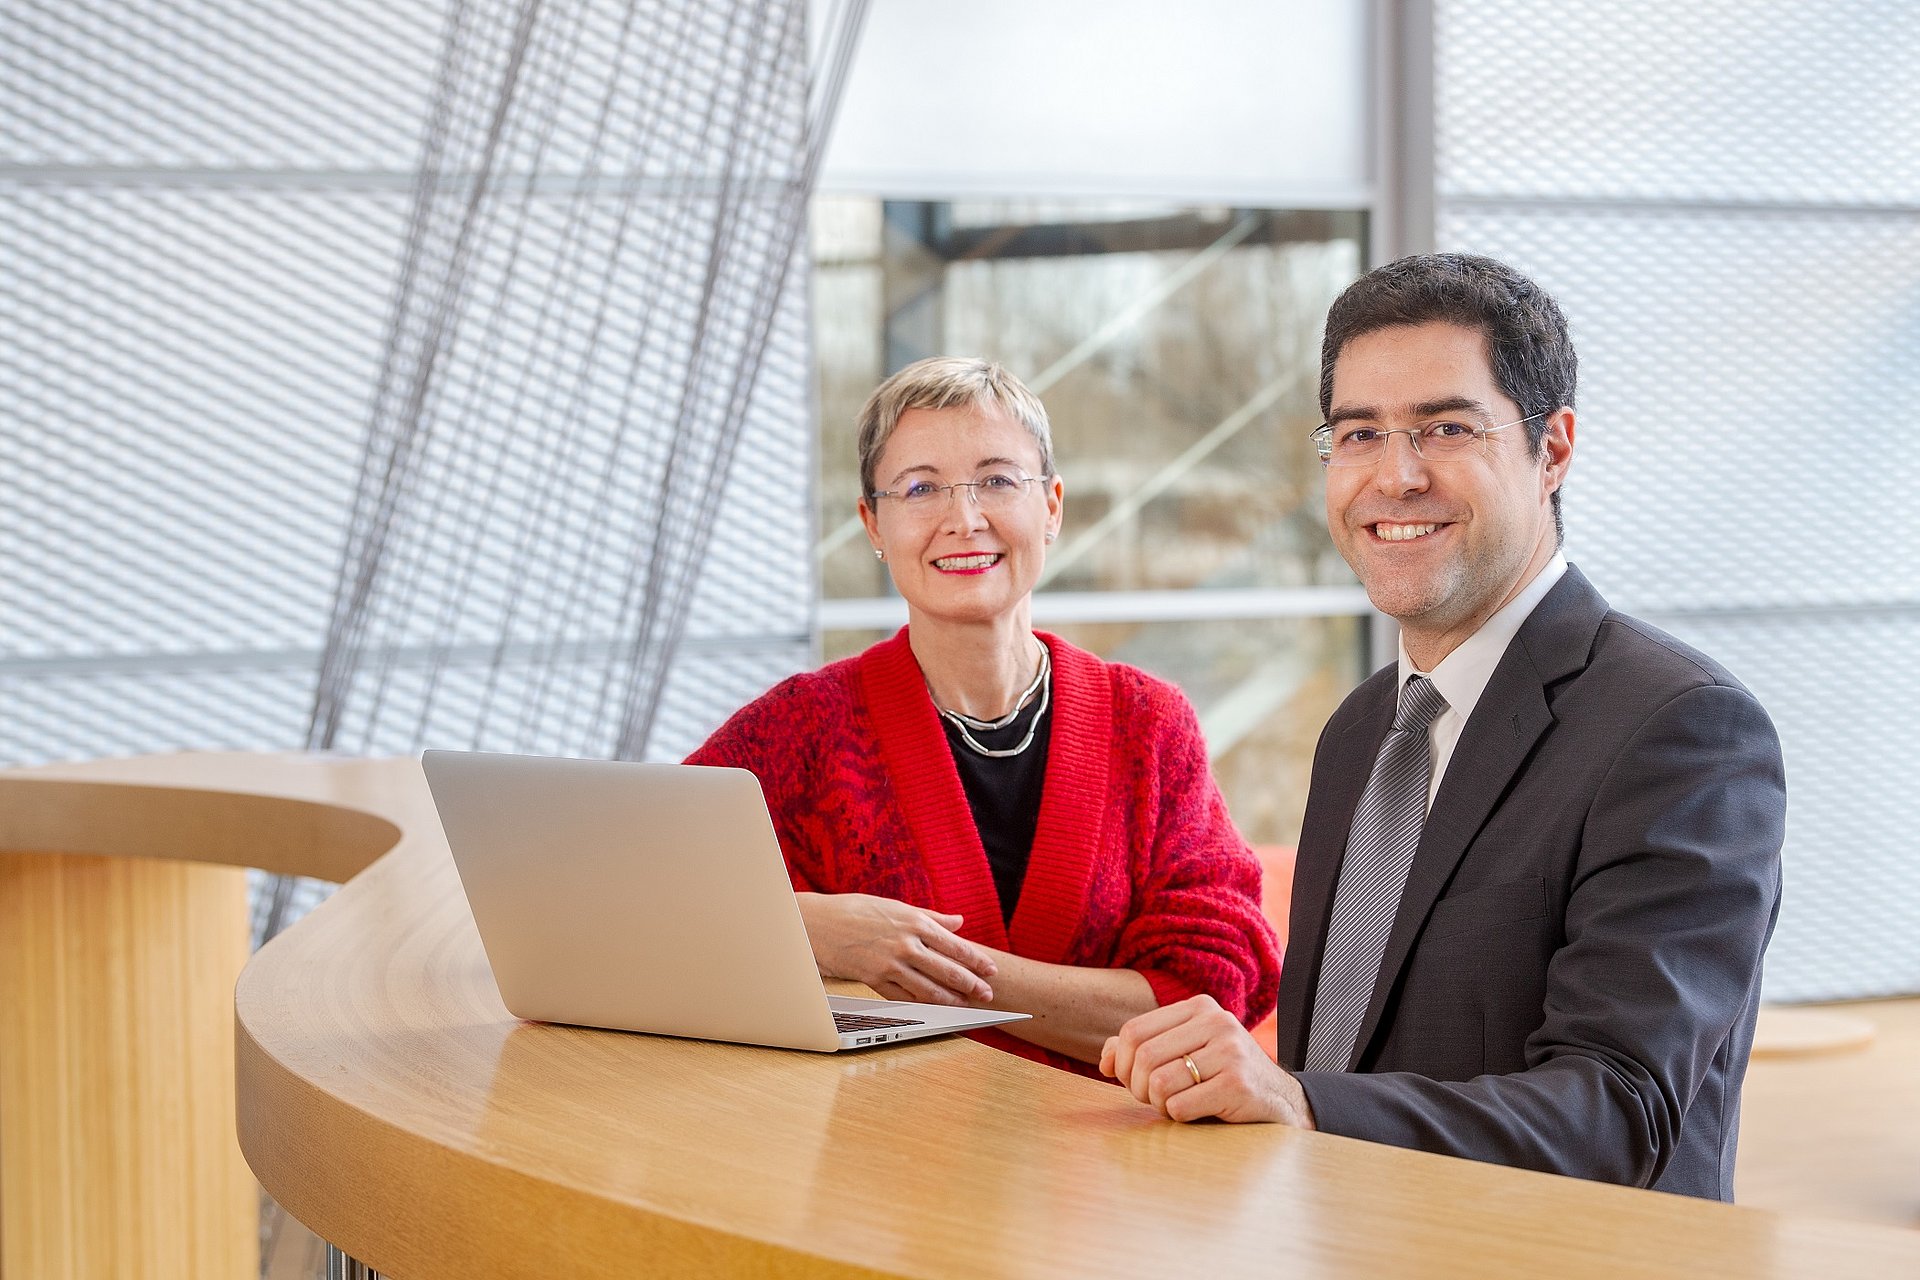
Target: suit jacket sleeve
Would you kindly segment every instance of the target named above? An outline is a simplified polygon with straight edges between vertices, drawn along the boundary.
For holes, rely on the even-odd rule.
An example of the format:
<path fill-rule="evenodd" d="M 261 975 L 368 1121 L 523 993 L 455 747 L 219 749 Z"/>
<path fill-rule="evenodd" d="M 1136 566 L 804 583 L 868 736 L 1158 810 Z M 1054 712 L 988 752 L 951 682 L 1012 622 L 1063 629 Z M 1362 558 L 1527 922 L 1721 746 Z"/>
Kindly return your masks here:
<path fill-rule="evenodd" d="M 1526 1041 L 1524 1071 L 1446 1082 L 1408 1073 L 1298 1073 L 1320 1128 L 1328 1132 L 1592 1179 L 1644 1186 L 1656 1180 L 1674 1152 L 1684 1118 L 1710 1068 L 1742 1070 L 1726 1056 L 1746 1051 L 1731 1031 L 1757 998 L 1761 956 L 1777 910 L 1785 802 L 1778 742 L 1764 711 L 1744 689 L 1722 683 L 1689 688 L 1652 712 L 1626 740 L 1608 767 L 1585 820 L 1564 911 L 1564 936 L 1549 965 L 1542 1022 Z"/>

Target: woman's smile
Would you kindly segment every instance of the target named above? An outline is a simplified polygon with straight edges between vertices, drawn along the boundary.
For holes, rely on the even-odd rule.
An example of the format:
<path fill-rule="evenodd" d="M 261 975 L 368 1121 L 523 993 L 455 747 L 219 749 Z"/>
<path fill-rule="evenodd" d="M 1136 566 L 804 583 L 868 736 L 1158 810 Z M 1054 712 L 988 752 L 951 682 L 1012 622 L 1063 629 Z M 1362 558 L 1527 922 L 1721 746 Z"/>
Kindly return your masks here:
<path fill-rule="evenodd" d="M 953 554 L 937 558 L 933 562 L 935 568 L 946 574 L 965 576 L 982 574 L 997 566 L 1004 558 L 1003 553 L 991 552 L 974 552 Z"/>

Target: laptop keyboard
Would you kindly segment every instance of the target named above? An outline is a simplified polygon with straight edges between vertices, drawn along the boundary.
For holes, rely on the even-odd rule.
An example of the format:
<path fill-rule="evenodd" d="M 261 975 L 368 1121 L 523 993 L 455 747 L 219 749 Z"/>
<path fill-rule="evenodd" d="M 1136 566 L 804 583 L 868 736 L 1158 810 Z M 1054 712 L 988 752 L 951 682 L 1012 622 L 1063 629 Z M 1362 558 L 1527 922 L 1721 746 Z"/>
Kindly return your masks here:
<path fill-rule="evenodd" d="M 904 1026 L 925 1025 L 921 1020 L 885 1017 L 869 1015 L 835 1012 L 833 1015 L 837 1030 L 842 1033 Z"/>

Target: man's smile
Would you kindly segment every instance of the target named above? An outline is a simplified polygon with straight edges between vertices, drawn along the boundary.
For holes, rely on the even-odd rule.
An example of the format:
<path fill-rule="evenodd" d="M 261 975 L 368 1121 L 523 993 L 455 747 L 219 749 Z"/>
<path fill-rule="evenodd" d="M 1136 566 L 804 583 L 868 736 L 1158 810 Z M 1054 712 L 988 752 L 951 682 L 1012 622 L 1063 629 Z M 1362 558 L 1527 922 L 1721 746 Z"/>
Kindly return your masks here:
<path fill-rule="evenodd" d="M 1423 538 L 1447 526 L 1440 522 L 1408 523 L 1398 523 L 1381 521 L 1368 526 L 1376 538 L 1390 542 L 1405 542 Z"/>

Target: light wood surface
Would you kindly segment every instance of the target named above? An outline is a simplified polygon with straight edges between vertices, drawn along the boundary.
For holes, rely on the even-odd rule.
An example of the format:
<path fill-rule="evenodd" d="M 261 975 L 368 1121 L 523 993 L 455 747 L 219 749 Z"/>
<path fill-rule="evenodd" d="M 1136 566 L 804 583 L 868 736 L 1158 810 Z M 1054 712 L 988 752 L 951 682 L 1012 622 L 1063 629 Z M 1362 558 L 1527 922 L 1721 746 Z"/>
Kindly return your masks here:
<path fill-rule="evenodd" d="M 398 827 L 355 806 L 366 762 L 285 758 L 178 755 L 0 773 L 0 1280 L 116 1280 L 126 1277 L 256 1280 L 259 1270 L 259 1192 L 235 1137 L 233 988 L 249 954 L 245 865 L 348 879 L 396 843 Z M 227 789 L 214 793 L 182 789 L 211 776 Z M 432 822 L 431 815 L 402 808 L 406 820 Z"/>
<path fill-rule="evenodd" d="M 0 853 L 0 1278 L 27 1280 L 135 1276 L 252 1277 L 258 1268 L 258 1195 L 234 1137 L 233 1026 L 229 993 L 248 955 L 245 873 L 235 868 L 101 857 Z"/>
<path fill-rule="evenodd" d="M 247 964 L 236 993 L 239 1140 L 266 1189 L 314 1230 L 397 1280 L 484 1275 L 1143 1275 L 1725 1275 L 1920 1275 L 1920 1234 L 1590 1184 L 1268 1127 L 1171 1126 L 1110 1085 L 1070 1076 L 963 1041 L 922 1042 L 862 1055 L 822 1056 L 517 1023 L 502 1009 L 413 762 L 304 763 L 197 757 L 131 780 L 270 793 L 361 809 L 399 834 L 395 849 Z M 322 853 L 337 866 L 367 857 Z"/>
<path fill-rule="evenodd" d="M 1869 1042 L 1830 1052 L 1753 1057 L 1746 1081 L 1735 1196 L 1744 1204 L 1920 1229 L 1920 999 L 1902 999 L 1804 1009 L 1784 1008 L 1779 1013 L 1840 1017 L 1870 1028 Z"/>
<path fill-rule="evenodd" d="M 1874 1022 L 1857 1014 L 1826 1008 L 1770 1005 L 1761 1007 L 1751 1057 L 1759 1060 L 1800 1055 L 1844 1053 L 1866 1048 L 1872 1043 L 1875 1033 Z"/>

